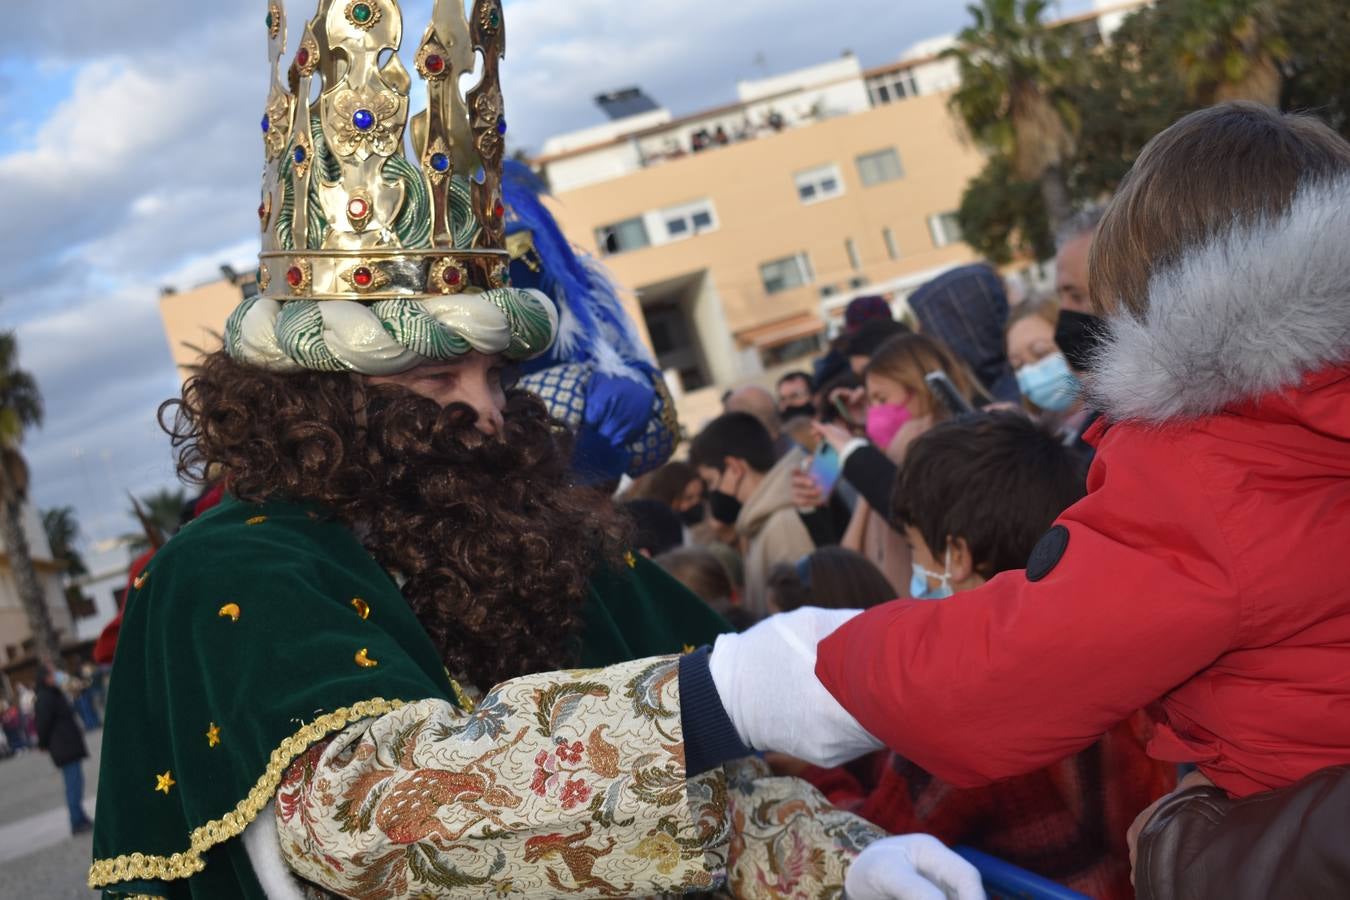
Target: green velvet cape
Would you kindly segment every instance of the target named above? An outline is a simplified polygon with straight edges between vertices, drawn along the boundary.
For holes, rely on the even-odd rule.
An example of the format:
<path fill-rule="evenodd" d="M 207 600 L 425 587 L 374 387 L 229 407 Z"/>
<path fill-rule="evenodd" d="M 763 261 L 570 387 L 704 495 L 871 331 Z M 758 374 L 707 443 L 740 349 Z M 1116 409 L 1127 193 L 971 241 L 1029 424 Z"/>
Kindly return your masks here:
<path fill-rule="evenodd" d="M 314 508 L 276 502 L 257 506 L 229 499 L 188 526 L 153 557 L 126 608 L 109 688 L 90 883 L 110 896 L 146 894 L 163 897 L 263 897 L 239 835 L 271 799 L 287 765 L 311 743 L 362 718 L 384 714 L 404 703 L 432 697 L 454 700 L 458 695 L 436 651 L 389 575 L 372 559 L 349 529 Z M 656 566 L 636 556 L 625 569 L 596 572 L 585 608 L 580 665 L 594 667 L 706 644 L 729 627 L 722 619 Z"/>

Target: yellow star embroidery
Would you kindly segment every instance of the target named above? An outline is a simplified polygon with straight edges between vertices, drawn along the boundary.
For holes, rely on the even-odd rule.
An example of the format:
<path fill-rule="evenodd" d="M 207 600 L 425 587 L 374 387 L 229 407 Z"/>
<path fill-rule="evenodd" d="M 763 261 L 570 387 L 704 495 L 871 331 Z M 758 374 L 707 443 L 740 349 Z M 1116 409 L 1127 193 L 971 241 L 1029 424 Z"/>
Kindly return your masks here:
<path fill-rule="evenodd" d="M 241 610 L 238 604 L 233 602 L 223 605 L 218 611 L 218 617 L 226 617 L 236 622 L 240 619 Z"/>
<path fill-rule="evenodd" d="M 627 565 L 631 568 L 636 568 L 636 559 L 634 555 L 631 551 L 627 551 L 624 558 Z"/>
<path fill-rule="evenodd" d="M 212 721 L 206 734 L 206 738 L 208 742 L 208 746 L 212 748 L 216 747 L 220 742 L 220 728 Z"/>
<path fill-rule="evenodd" d="M 696 648 L 692 645 L 686 643 L 683 647 L 683 654 L 686 655 L 693 653 Z"/>
<path fill-rule="evenodd" d="M 246 525 L 251 526 L 261 524 L 267 521 L 267 517 L 263 515 L 259 515 L 250 518 L 246 520 Z"/>
<path fill-rule="evenodd" d="M 351 604 L 362 620 L 368 619 L 370 612 L 369 605 L 361 598 L 358 597 L 351 600 Z"/>
<path fill-rule="evenodd" d="M 134 589 L 139 590 L 142 588 L 148 579 L 148 573 L 143 572 L 134 578 L 133 585 Z"/>
<path fill-rule="evenodd" d="M 167 797 L 172 786 L 176 784 L 171 775 L 171 771 L 166 771 L 165 773 L 157 775 L 157 784 L 154 791 L 163 792 Z"/>
<path fill-rule="evenodd" d="M 357 665 L 366 668 L 372 668 L 378 666 L 378 661 L 369 657 L 367 648 L 361 648 L 355 655 L 355 661 Z"/>

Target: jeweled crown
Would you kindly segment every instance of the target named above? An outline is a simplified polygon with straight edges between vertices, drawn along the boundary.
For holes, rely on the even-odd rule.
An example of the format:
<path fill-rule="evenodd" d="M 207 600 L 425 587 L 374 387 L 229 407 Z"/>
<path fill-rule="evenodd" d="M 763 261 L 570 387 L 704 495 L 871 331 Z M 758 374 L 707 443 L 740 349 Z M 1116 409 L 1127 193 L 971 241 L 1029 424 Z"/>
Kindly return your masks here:
<path fill-rule="evenodd" d="M 411 160 L 405 146 L 412 79 L 397 55 L 402 42 L 402 16 L 396 0 L 320 0 L 316 15 L 305 25 L 296 54 L 287 61 L 284 5 L 276 0 L 266 13 L 272 81 L 261 128 L 266 158 L 259 215 L 262 238 L 258 279 L 261 296 L 278 300 L 352 300 L 364 303 L 503 288 L 509 280 L 501 176 L 505 129 L 498 69 L 504 50 L 504 23 L 500 0 L 474 0 L 467 16 L 464 0 L 435 0 L 431 20 L 416 51 L 415 69 L 427 87 L 428 107 L 411 119 Z M 481 56 L 481 78 L 463 94 L 460 77 L 472 71 Z"/>

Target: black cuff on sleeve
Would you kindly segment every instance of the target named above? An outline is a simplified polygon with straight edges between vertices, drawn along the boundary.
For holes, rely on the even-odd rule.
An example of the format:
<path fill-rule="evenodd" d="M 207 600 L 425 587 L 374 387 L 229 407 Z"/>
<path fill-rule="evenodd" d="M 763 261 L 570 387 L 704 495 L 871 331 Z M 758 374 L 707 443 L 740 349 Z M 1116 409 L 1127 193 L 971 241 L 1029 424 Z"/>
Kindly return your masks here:
<path fill-rule="evenodd" d="M 859 448 L 849 455 L 844 467 L 843 475 L 854 488 L 858 491 L 874 510 L 889 521 L 891 496 L 899 470 L 897 466 L 876 447 L 870 445 Z"/>
<path fill-rule="evenodd" d="M 686 774 L 690 777 L 709 771 L 725 762 L 750 755 L 753 751 L 743 744 L 721 701 L 709 669 L 710 648 L 705 646 L 680 658 L 678 674 L 681 700 L 681 714 L 685 745 Z"/>
<path fill-rule="evenodd" d="M 829 546 L 838 543 L 832 511 L 827 507 L 823 507 L 806 512 L 799 511 L 799 515 L 813 542 L 816 547 Z"/>

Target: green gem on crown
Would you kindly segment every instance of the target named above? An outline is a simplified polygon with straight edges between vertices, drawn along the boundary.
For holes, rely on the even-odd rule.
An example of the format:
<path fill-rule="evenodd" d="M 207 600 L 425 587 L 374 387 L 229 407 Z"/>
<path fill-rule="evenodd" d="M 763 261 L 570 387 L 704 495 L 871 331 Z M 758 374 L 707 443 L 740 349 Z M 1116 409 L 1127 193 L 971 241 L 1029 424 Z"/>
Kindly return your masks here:
<path fill-rule="evenodd" d="M 490 26 L 494 29 L 498 28 L 500 24 L 500 13 L 494 9 L 490 14 L 489 19 Z"/>
<path fill-rule="evenodd" d="M 273 29 L 273 14 L 269 11 L 266 16 L 265 21 L 265 25 L 269 32 Z"/>
<path fill-rule="evenodd" d="M 352 10 L 352 16 L 356 22 L 363 24 L 369 21 L 372 15 L 372 9 L 367 3 L 357 3 Z"/>

